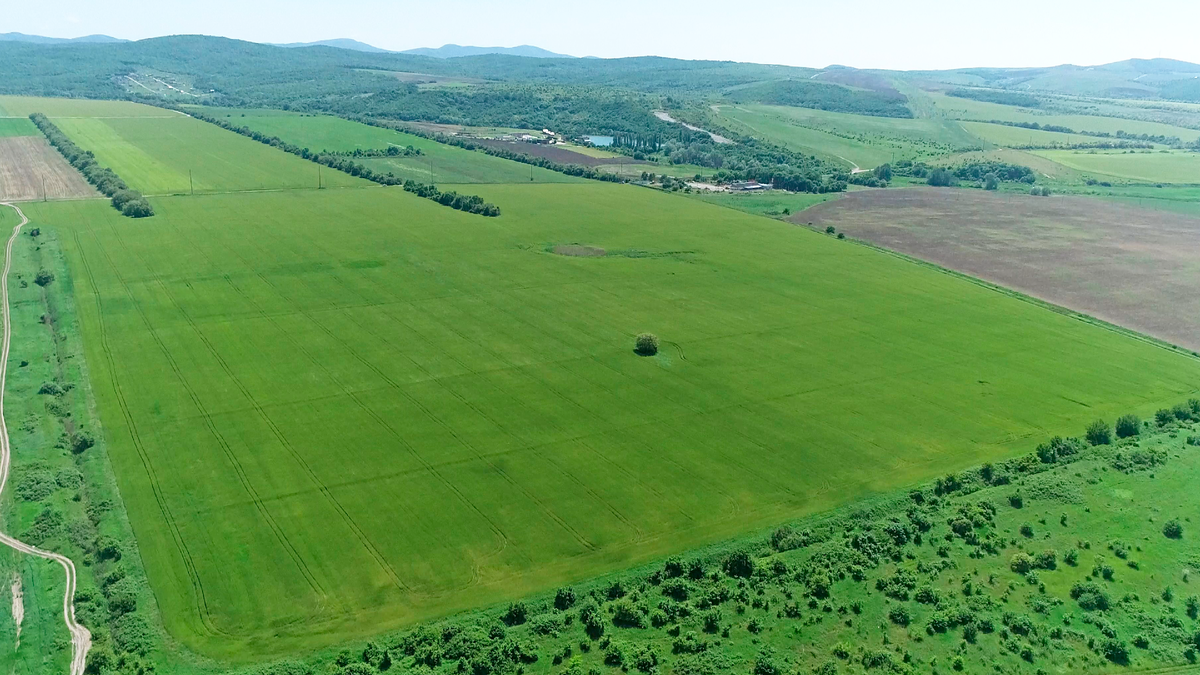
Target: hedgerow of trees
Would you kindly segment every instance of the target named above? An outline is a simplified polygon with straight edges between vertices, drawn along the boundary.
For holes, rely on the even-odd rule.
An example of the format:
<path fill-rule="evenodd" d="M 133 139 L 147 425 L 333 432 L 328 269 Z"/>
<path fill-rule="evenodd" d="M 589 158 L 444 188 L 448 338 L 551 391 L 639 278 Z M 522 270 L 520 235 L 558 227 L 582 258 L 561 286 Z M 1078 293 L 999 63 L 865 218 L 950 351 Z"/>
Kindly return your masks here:
<path fill-rule="evenodd" d="M 33 113 L 28 117 L 43 133 L 51 145 L 101 193 L 111 198 L 113 207 L 128 217 L 138 218 L 154 216 L 153 208 L 141 193 L 128 188 L 127 184 L 112 170 L 99 164 L 91 151 L 82 150 L 42 113 Z"/>
<path fill-rule="evenodd" d="M 453 191 L 443 191 L 433 185 L 397 178 L 392 173 L 382 174 L 353 161 L 347 156 L 330 153 L 314 153 L 309 150 L 257 131 L 228 122 L 221 118 L 193 110 L 187 113 L 194 117 L 306 159 L 382 185 L 391 186 L 402 186 L 406 191 L 458 210 L 490 217 L 500 216 L 500 210 L 496 205 L 486 202 L 478 195 L 463 195 Z"/>
<path fill-rule="evenodd" d="M 946 92 L 949 96 L 1018 107 L 1031 108 L 1041 107 L 1041 100 L 1032 95 L 1018 92 L 978 89 L 956 88 Z"/>

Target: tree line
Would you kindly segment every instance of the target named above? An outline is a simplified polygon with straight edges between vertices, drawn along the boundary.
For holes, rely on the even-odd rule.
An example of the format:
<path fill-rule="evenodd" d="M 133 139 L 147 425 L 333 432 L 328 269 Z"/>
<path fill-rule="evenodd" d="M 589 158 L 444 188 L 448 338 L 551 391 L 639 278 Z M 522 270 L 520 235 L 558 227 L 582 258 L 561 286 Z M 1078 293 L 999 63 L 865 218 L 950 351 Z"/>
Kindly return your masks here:
<path fill-rule="evenodd" d="M 627 182 L 623 177 L 582 165 L 560 163 L 549 159 L 489 146 L 439 133 L 433 133 L 407 126 L 403 124 L 364 116 L 351 115 L 344 118 L 361 123 L 413 135 L 444 144 L 546 169 L 572 176 L 608 182 Z"/>
<path fill-rule="evenodd" d="M 986 123 L 1035 130 L 1091 136 L 1101 138 L 1114 138 L 1130 142 L 1154 143 L 1172 146 L 1183 146 L 1183 141 L 1177 136 L 1170 136 L 1159 134 L 1135 134 L 1119 130 L 1114 133 L 1094 131 L 1078 131 L 1065 126 L 1032 122 L 1020 122 L 997 120 L 987 120 Z"/>
<path fill-rule="evenodd" d="M 112 170 L 99 164 L 91 151 L 82 150 L 42 113 L 33 113 L 28 117 L 43 133 L 51 145 L 101 193 L 111 198 L 112 206 L 126 216 L 136 218 L 154 216 L 153 208 L 141 193 L 133 190 Z"/>
<path fill-rule="evenodd" d="M 485 201 L 477 195 L 465 195 L 452 191 L 443 191 L 433 185 L 396 177 L 390 172 L 385 174 L 377 172 L 342 155 L 325 152 L 316 153 L 273 136 L 259 132 L 195 110 L 188 110 L 186 114 L 311 161 L 386 186 L 402 186 L 406 191 L 461 211 L 489 217 L 500 216 L 500 209 L 496 205 Z"/>

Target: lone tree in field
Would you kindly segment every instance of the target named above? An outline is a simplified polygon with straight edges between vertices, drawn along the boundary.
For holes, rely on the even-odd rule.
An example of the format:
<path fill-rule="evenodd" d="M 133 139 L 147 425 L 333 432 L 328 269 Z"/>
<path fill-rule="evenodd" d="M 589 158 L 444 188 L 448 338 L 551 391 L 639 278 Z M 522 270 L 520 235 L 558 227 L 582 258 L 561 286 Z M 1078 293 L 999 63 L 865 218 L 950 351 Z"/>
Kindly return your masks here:
<path fill-rule="evenodd" d="M 657 336 L 650 333 L 642 333 L 637 336 L 635 346 L 636 353 L 645 356 L 655 355 L 658 351 L 659 343 Z"/>
<path fill-rule="evenodd" d="M 1000 181 L 998 177 L 995 173 L 989 173 L 984 176 L 984 186 L 985 190 L 993 191 L 999 189 Z"/>

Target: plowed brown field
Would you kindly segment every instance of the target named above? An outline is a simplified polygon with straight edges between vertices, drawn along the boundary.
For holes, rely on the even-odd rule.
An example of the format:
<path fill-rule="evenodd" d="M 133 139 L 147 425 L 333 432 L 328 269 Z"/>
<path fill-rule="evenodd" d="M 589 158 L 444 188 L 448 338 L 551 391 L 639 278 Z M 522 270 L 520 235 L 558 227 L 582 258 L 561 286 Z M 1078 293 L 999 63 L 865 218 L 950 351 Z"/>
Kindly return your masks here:
<path fill-rule="evenodd" d="M 45 197 L 51 199 L 90 197 L 99 195 L 94 189 L 42 136 L 18 136 L 0 138 L 0 200 L 7 201 L 35 200 Z"/>
<path fill-rule="evenodd" d="M 1175 213 L 1145 209 L 1087 197 L 1042 197 L 987 193 L 979 190 L 918 188 L 860 191 L 813 207 L 793 216 L 791 221 L 824 229 L 830 225 L 852 237 L 941 265 L 1193 350 L 1200 350 L 1200 259 L 1200 219 Z"/>

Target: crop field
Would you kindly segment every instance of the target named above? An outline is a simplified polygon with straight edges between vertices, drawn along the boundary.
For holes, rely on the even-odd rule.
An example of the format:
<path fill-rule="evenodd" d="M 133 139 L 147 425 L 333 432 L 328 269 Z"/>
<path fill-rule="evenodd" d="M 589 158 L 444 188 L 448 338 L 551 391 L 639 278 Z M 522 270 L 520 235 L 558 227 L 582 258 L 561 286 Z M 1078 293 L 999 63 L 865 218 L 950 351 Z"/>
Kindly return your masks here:
<path fill-rule="evenodd" d="M 1028 449 L 1029 439 L 1074 431 L 1098 415 L 1151 410 L 1195 393 L 1200 361 L 856 244 L 686 198 L 628 186 L 592 184 L 478 186 L 505 214 L 492 220 L 454 211 L 395 189 L 281 192 L 157 198 L 152 226 L 125 218 L 100 201 L 28 205 L 33 225 L 53 229 L 66 245 L 86 352 L 109 451 L 164 622 L 177 639 L 204 654 L 237 661 L 317 647 L 582 579 Z M 655 358 L 633 354 L 633 335 L 653 330 L 664 342 Z"/>
<path fill-rule="evenodd" d="M 820 230 L 830 224 L 848 235 L 942 265 L 1194 350 L 1200 349 L 1200 300 L 1191 291 L 1200 281 L 1200 219 L 1170 210 L 1154 210 L 1092 198 L 1076 197 L 1037 198 L 1026 195 L 995 195 L 976 190 L 916 189 L 860 192 L 814 207 L 793 220 L 812 224 Z"/>
<path fill-rule="evenodd" d="M 1103 139 L 1092 136 L 1028 129 L 990 123 L 965 121 L 960 123 L 965 130 L 983 141 L 1004 147 L 1017 147 L 1042 146 L 1056 144 L 1063 145 L 1089 143 L 1094 143 Z"/>
<path fill-rule="evenodd" d="M 955 119 L 984 121 L 995 120 L 1010 122 L 1034 122 L 1067 127 L 1077 132 L 1097 132 L 1115 134 L 1118 130 L 1134 134 L 1143 134 L 1177 136 L 1187 143 L 1200 138 L 1200 130 L 1191 129 L 1158 122 L 1088 115 L 1047 113 L 1024 108 L 949 96 L 934 92 L 925 92 L 940 113 Z"/>
<path fill-rule="evenodd" d="M 1034 153 L 1075 170 L 1088 173 L 1132 180 L 1154 182 L 1192 184 L 1200 183 L 1200 153 L 1177 151 L 1140 151 L 1134 152 L 1104 151 L 1042 150 Z"/>
<path fill-rule="evenodd" d="M 285 111 L 200 108 L 211 115 L 226 116 L 230 122 L 278 137 L 285 141 L 316 151 L 351 152 L 357 149 L 386 149 L 390 146 L 413 147 L 421 151 L 422 155 L 355 159 L 376 172 L 391 173 L 397 177 L 441 184 L 498 183 L 529 182 L 532 174 L 533 182 L 573 182 L 580 180 L 554 171 L 528 165 L 444 144 L 418 136 L 372 126 L 332 116 L 308 115 Z"/>
<path fill-rule="evenodd" d="M 36 136 L 27 135 L 0 137 L 0 201 L 15 200 L 19 201 L 45 198 L 56 199 L 100 196 L 93 187 L 87 183 L 81 174 L 68 164 L 59 152 L 52 147 L 35 127 Z"/>
<path fill-rule="evenodd" d="M 0 118 L 0 138 L 24 136 L 42 136 L 41 132 L 32 123 L 28 118 Z"/>
<path fill-rule="evenodd" d="M 125 101 L 15 96 L 0 96 L 0 115 L 15 117 L 27 117 L 33 113 L 42 113 L 52 118 L 77 117 L 179 117 L 178 113 L 151 106 Z"/>
<path fill-rule="evenodd" d="M 765 138 L 795 150 L 809 152 L 847 164 L 868 168 L 897 159 L 909 159 L 946 153 L 979 146 L 979 141 L 967 133 L 955 122 L 937 119 L 908 119 L 886 118 L 780 106 L 753 105 L 719 106 L 717 114 L 736 131 Z"/>
<path fill-rule="evenodd" d="M 170 118 L 61 118 L 53 121 L 80 147 L 94 152 L 98 161 L 116 172 L 133 188 L 149 194 L 187 193 L 194 187 L 195 192 L 214 192 L 277 189 L 316 188 L 319 178 L 323 186 L 332 188 L 367 186 L 372 183 L 328 168 L 319 170 L 317 165 L 208 123 L 180 115 Z"/>

